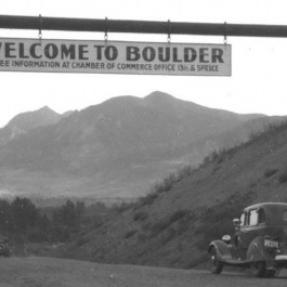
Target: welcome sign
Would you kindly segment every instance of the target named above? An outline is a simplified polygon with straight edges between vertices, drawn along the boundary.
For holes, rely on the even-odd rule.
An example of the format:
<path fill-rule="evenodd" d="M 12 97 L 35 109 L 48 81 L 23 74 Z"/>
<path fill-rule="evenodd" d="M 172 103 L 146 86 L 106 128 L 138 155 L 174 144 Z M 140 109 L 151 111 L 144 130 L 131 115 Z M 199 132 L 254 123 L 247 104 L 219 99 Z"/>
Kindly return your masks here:
<path fill-rule="evenodd" d="M 22 39 L 2 38 L 0 41 L 0 71 L 39 72 L 85 73 L 122 74 L 167 75 L 192 76 L 231 76 L 231 46 L 227 44 L 209 44 L 175 43 L 137 42 L 109 41 L 75 40 L 44 39 Z"/>

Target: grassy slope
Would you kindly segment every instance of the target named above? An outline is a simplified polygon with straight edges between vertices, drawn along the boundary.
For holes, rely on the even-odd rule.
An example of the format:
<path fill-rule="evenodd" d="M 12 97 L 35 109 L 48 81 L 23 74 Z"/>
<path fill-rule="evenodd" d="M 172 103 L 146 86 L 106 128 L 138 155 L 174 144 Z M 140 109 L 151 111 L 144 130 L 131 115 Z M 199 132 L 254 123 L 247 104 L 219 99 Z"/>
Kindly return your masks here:
<path fill-rule="evenodd" d="M 68 249 L 64 251 L 64 255 L 86 258 L 102 262 L 125 263 L 132 263 L 179 267 L 190 267 L 204 260 L 205 252 L 209 240 L 232 230 L 231 225 L 232 217 L 238 216 L 242 207 L 260 201 L 286 201 L 287 171 L 287 124 L 272 129 L 247 143 L 217 155 L 212 159 L 208 160 L 198 169 L 185 175 L 179 182 L 173 182 L 172 186 L 165 184 L 160 192 L 154 193 L 143 199 L 126 210 L 123 210 L 102 225 L 85 232 Z"/>

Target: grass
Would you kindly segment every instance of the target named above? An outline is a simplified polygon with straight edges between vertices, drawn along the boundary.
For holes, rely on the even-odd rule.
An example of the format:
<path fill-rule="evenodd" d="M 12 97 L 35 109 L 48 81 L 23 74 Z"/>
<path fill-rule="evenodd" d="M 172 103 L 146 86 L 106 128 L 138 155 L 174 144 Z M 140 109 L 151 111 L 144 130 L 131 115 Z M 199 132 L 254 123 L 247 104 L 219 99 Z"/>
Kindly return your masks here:
<path fill-rule="evenodd" d="M 137 233 L 137 230 L 130 230 L 125 234 L 124 238 L 127 239 L 133 236 Z"/>
<path fill-rule="evenodd" d="M 143 221 L 147 219 L 148 217 L 148 213 L 144 211 L 138 211 L 140 212 L 136 212 L 133 216 L 133 220 L 136 221 Z"/>
<path fill-rule="evenodd" d="M 276 168 L 269 168 L 271 169 L 267 169 L 264 173 L 264 177 L 267 178 L 271 177 L 278 172 L 278 169 Z"/>
<path fill-rule="evenodd" d="M 279 183 L 281 183 L 282 184 L 287 182 L 287 169 L 285 170 L 279 175 L 278 179 Z"/>

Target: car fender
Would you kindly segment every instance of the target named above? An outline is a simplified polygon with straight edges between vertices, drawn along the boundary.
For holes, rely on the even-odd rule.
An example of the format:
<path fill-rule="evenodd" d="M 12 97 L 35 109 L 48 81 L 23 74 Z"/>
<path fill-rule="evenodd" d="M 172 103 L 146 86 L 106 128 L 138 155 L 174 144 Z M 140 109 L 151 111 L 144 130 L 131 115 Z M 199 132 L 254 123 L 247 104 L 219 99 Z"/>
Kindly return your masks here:
<path fill-rule="evenodd" d="M 230 246 L 223 241 L 221 240 L 213 240 L 209 245 L 208 251 L 210 251 L 213 247 L 216 251 L 218 258 L 219 261 L 224 261 L 232 259 L 232 256 Z"/>

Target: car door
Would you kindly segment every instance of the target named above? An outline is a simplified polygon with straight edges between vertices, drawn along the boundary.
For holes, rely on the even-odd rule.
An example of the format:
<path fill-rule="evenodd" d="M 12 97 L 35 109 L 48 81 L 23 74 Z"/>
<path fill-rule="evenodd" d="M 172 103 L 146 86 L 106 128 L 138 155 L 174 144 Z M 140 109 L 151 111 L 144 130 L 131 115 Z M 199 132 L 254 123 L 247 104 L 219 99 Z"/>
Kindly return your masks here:
<path fill-rule="evenodd" d="M 260 235 L 264 232 L 265 223 L 265 219 L 264 210 L 259 208 L 253 208 L 255 209 L 248 210 L 245 214 L 244 218 L 244 222 L 242 224 L 238 233 L 238 247 L 242 250 L 247 251 L 249 245 L 254 238 Z"/>

